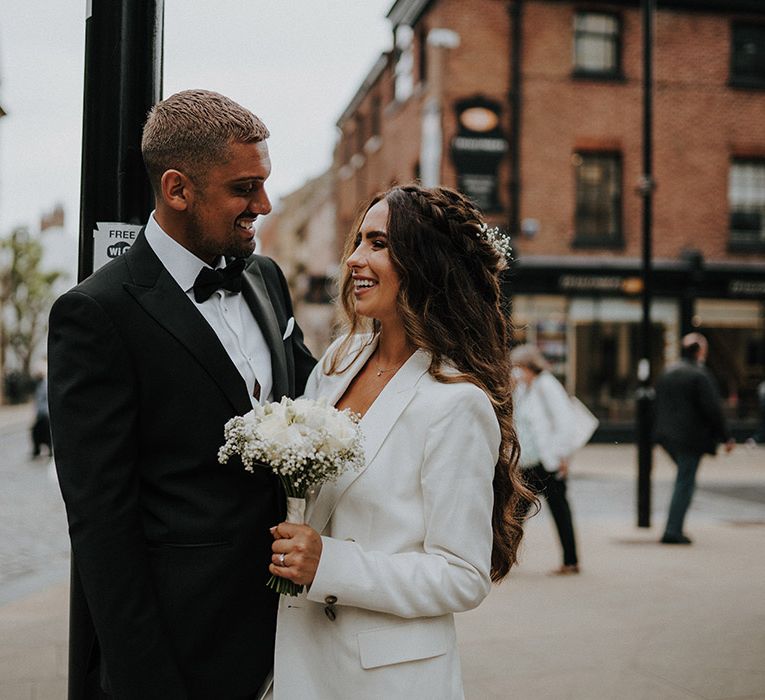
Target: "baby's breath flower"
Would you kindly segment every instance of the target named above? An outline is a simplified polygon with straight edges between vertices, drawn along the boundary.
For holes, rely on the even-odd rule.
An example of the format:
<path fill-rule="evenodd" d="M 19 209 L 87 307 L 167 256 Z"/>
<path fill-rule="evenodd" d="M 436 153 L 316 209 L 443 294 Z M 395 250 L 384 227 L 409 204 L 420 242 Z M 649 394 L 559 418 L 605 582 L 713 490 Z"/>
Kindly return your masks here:
<path fill-rule="evenodd" d="M 509 235 L 496 227 L 489 228 L 485 222 L 481 227 L 480 232 L 475 235 L 480 238 L 484 238 L 496 251 L 500 256 L 509 260 L 512 258 L 512 252 L 511 239 Z"/>

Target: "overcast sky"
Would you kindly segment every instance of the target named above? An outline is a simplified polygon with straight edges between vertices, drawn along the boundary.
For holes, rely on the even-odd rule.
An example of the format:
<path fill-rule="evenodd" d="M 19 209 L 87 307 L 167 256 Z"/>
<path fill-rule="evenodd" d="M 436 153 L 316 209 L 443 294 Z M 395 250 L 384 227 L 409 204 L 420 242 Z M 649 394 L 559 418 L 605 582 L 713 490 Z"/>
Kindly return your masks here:
<path fill-rule="evenodd" d="M 382 51 L 389 49 L 391 38 L 390 24 L 384 17 L 394 0 L 165 0 L 164 95 L 195 86 L 219 91 L 249 107 L 265 121 L 271 132 L 269 143 L 273 168 L 269 192 L 274 200 L 300 186 L 305 180 L 322 172 L 331 162 L 337 119 Z M 0 5 L 0 104 L 8 114 L 0 120 L 0 236 L 6 236 L 15 225 L 26 225 L 36 231 L 40 216 L 60 201 L 66 210 L 66 229 L 76 234 L 78 227 L 86 0 L 1 0 Z"/>

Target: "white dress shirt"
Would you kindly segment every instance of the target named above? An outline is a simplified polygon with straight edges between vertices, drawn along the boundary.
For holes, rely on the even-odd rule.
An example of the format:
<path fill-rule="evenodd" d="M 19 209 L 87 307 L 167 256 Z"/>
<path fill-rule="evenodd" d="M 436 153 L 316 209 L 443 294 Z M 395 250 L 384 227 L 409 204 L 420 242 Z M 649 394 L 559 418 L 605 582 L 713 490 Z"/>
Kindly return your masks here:
<path fill-rule="evenodd" d="M 242 294 L 233 294 L 224 290 L 217 290 L 205 302 L 197 303 L 194 298 L 193 284 L 201 269 L 209 266 L 163 231 L 152 213 L 145 228 L 145 235 L 148 243 L 163 265 L 210 325 L 245 382 L 254 406 L 258 401 L 253 397 L 256 380 L 260 385 L 260 404 L 266 403 L 271 400 L 272 384 L 272 371 L 269 347 Z M 225 260 L 221 257 L 214 268 L 223 268 Z"/>

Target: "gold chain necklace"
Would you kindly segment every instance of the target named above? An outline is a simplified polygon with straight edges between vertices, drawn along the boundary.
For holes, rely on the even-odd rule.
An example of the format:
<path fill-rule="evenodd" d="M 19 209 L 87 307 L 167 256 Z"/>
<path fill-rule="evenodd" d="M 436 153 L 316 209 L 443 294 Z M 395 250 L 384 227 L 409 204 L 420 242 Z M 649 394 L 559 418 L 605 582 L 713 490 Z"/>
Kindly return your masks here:
<path fill-rule="evenodd" d="M 376 361 L 377 370 L 375 376 L 379 377 L 383 374 L 389 372 L 399 369 L 402 366 L 403 362 L 402 364 L 395 367 L 390 368 L 386 369 L 380 368 Z"/>
<path fill-rule="evenodd" d="M 375 363 L 377 368 L 376 375 L 378 377 L 382 376 L 385 373 L 395 371 L 399 369 L 405 362 L 405 360 L 397 365 L 390 368 L 385 369 L 381 368 L 375 357 Z"/>

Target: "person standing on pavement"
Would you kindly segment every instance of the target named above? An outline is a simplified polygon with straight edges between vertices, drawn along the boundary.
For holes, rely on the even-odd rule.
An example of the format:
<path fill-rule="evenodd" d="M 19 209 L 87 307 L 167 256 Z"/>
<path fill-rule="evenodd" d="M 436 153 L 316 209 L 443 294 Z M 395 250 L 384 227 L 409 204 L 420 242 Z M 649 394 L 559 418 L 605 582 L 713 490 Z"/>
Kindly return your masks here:
<path fill-rule="evenodd" d="M 275 700 L 364 700 L 416 698 L 464 699 L 454 614 L 477 606 L 515 562 L 522 534 L 517 502 L 530 497 L 516 471 L 517 443 L 513 430 L 509 364 L 506 349 L 509 323 L 502 306 L 499 275 L 506 266 L 506 239 L 486 226 L 476 206 L 456 190 L 404 184 L 372 198 L 347 237 L 340 296 L 348 330 L 329 349 L 309 379 L 305 394 L 361 415 L 366 467 L 322 486 L 304 526 L 281 522 L 274 530 L 272 574 L 311 587 L 298 599 L 282 598 L 279 609 L 274 678 Z"/>
<path fill-rule="evenodd" d="M 757 392 L 759 415 L 760 424 L 757 432 L 747 439 L 747 444 L 754 445 L 758 443 L 765 443 L 765 381 L 762 381 L 757 388 Z"/>
<path fill-rule="evenodd" d="M 43 445 L 47 448 L 48 455 L 52 457 L 52 447 L 48 401 L 48 390 L 47 367 L 43 362 L 38 372 L 34 398 L 35 416 L 31 431 L 32 445 L 33 443 L 32 457 L 37 459 L 41 454 L 41 449 Z"/>
<path fill-rule="evenodd" d="M 57 300 L 51 312 L 49 331 L 50 402 L 56 465 L 67 512 L 72 547 L 69 700 L 110 697 L 128 700 L 205 700 L 255 697 L 272 667 L 278 596 L 266 586 L 272 538 L 268 529 L 284 517 L 277 480 L 262 470 L 247 474 L 241 464 L 220 465 L 217 458 L 225 422 L 263 402 L 301 394 L 314 363 L 294 322 L 286 279 L 273 261 L 255 254 L 255 220 L 272 209 L 264 187 L 271 170 L 265 124 L 248 110 L 214 91 L 190 90 L 174 94 L 152 108 L 143 131 L 142 152 L 155 196 L 155 211 L 129 250 Z"/>
<path fill-rule="evenodd" d="M 571 401 L 564 388 L 549 370 L 549 365 L 538 348 L 530 344 L 515 346 L 509 354 L 515 383 L 514 396 L 516 430 L 520 444 L 520 465 L 524 479 L 531 490 L 545 498 L 550 508 L 560 540 L 563 556 L 562 565 L 550 573 L 557 575 L 579 574 L 579 564 L 572 516 L 566 493 L 567 480 L 571 447 L 574 442 Z"/>
<path fill-rule="evenodd" d="M 708 349 L 707 339 L 699 333 L 690 333 L 681 339 L 681 361 L 666 369 L 657 382 L 655 408 L 655 441 L 665 449 L 678 468 L 665 530 L 660 542 L 667 544 L 691 544 L 691 540 L 684 532 L 684 521 L 694 493 L 697 470 L 703 454 L 716 454 L 719 443 L 723 442 L 727 453 L 736 445 L 729 432 L 723 412 L 721 400 L 713 378 L 705 365 Z"/>

